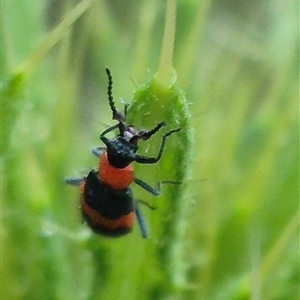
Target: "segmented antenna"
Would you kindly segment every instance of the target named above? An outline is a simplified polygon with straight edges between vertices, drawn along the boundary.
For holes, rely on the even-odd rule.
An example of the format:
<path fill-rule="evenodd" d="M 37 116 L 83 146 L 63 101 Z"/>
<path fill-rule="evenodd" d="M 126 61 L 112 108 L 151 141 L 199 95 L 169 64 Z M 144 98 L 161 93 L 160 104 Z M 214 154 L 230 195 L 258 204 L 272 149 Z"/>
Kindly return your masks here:
<path fill-rule="evenodd" d="M 113 119 L 116 119 L 116 117 L 118 114 L 118 113 L 115 106 L 112 93 L 113 83 L 112 76 L 110 71 L 107 67 L 106 69 L 106 73 L 108 77 L 108 88 L 107 92 L 109 103 L 110 106 L 113 114 Z"/>
<path fill-rule="evenodd" d="M 157 125 L 157 126 L 152 129 L 148 131 L 140 132 L 140 138 L 144 139 L 142 140 L 146 140 L 148 139 L 157 132 L 163 127 L 167 125 L 166 124 L 165 122 L 162 122 Z"/>
<path fill-rule="evenodd" d="M 113 115 L 112 119 L 114 119 L 120 122 L 125 122 L 126 120 L 125 116 L 120 112 L 116 110 L 115 104 L 113 98 L 112 92 L 113 84 L 112 76 L 110 70 L 107 68 L 105 69 L 108 77 L 108 88 L 107 93 L 109 102 Z"/>

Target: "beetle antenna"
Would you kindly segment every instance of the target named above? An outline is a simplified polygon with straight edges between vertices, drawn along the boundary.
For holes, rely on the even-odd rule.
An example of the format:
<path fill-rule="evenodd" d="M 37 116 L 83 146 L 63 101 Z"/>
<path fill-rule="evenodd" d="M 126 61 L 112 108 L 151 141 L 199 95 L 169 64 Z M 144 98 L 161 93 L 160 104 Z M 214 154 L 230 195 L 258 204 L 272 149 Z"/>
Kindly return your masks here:
<path fill-rule="evenodd" d="M 140 132 L 140 136 L 139 137 L 144 140 L 147 140 L 153 135 L 157 132 L 163 127 L 167 125 L 166 124 L 165 122 L 160 122 L 162 123 L 157 124 L 157 126 L 152 129 L 148 131 L 144 131 Z"/>
<path fill-rule="evenodd" d="M 106 73 L 108 77 L 108 87 L 107 92 L 109 103 L 111 109 L 113 114 L 113 118 L 111 119 L 114 119 L 120 122 L 124 122 L 125 120 L 125 118 L 123 114 L 118 111 L 117 110 L 114 101 L 112 92 L 113 86 L 113 81 L 111 73 L 109 69 L 110 68 L 106 68 Z"/>

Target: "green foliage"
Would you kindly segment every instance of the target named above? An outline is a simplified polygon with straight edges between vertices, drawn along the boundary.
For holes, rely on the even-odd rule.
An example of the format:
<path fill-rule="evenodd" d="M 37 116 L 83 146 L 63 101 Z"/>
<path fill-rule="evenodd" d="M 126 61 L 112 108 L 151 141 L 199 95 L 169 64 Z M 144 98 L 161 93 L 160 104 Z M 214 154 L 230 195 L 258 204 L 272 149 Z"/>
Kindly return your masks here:
<path fill-rule="evenodd" d="M 165 272 L 163 277 L 172 287 L 180 290 L 185 284 L 185 269 L 182 265 L 184 261 L 182 245 L 185 245 L 185 226 L 189 201 L 182 201 L 186 196 L 185 190 L 188 185 L 190 164 L 189 164 L 191 144 L 191 137 L 189 121 L 189 116 L 183 92 L 175 86 L 166 89 L 154 79 L 147 84 L 137 89 L 133 102 L 129 111 L 129 118 L 130 124 L 136 124 L 141 128 L 150 128 L 157 124 L 163 120 L 167 123 L 167 130 L 181 128 L 181 131 L 172 135 L 167 141 L 167 148 L 162 159 L 160 160 L 159 165 L 147 166 L 140 165 L 136 166 L 137 176 L 142 176 L 143 180 L 154 183 L 158 180 L 170 180 L 178 183 L 168 186 L 163 184 L 163 193 L 157 204 L 158 209 L 153 214 L 151 222 L 152 226 L 159 244 L 156 248 L 156 256 L 160 263 L 159 269 Z M 141 145 L 141 152 L 147 153 L 147 156 L 155 157 L 160 146 L 161 141 L 156 136 L 156 139 L 152 138 L 150 142 L 145 145 Z M 147 195 L 147 201 L 151 201 L 151 198 Z M 141 194 L 144 200 L 146 196 Z M 154 254 L 150 252 L 149 255 Z"/>
<path fill-rule="evenodd" d="M 171 69 L 172 59 L 159 61 L 163 35 L 166 9 L 162 1 L 72 1 L 21 1 L 3 2 L 2 91 L 1 191 L 2 226 L 1 230 L 2 258 L 1 298 L 6 299 L 271 299 L 299 299 L 299 246 L 298 239 L 299 199 L 298 56 L 297 1 L 284 2 L 190 1 L 177 1 L 177 13 L 174 66 L 177 72 Z M 158 180 L 183 180 L 181 185 L 164 185 L 162 195 L 156 199 L 134 185 L 135 196 L 158 208 L 152 211 L 142 206 L 150 231 L 150 239 L 143 240 L 137 227 L 127 236 L 117 239 L 109 239 L 94 235 L 80 220 L 78 189 L 64 185 L 64 177 L 82 175 L 97 165 L 97 159 L 88 153 L 92 147 L 100 145 L 99 134 L 108 125 L 113 124 L 106 97 L 107 80 L 104 69 L 107 65 L 112 70 L 114 82 L 114 95 L 118 109 L 122 109 L 122 102 L 133 102 L 128 113 L 130 122 L 139 127 L 152 128 L 159 122 L 166 121 L 168 125 L 150 140 L 141 143 L 140 153 L 156 156 L 163 132 L 180 127 L 182 130 L 168 138 L 165 156 L 156 166 L 136 166 L 136 176 L 154 186 Z M 172 40 L 163 53 L 172 55 Z"/>

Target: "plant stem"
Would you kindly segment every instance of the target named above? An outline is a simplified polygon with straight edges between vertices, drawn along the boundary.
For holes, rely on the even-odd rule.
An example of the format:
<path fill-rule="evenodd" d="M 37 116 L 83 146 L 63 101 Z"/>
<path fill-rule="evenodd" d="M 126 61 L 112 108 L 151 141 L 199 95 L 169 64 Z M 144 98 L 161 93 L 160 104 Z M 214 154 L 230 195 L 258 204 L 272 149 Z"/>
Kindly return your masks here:
<path fill-rule="evenodd" d="M 159 66 L 158 71 L 155 75 L 155 81 L 160 83 L 164 87 L 167 89 L 171 87 L 175 82 L 177 78 L 175 70 L 173 68 L 173 57 L 175 36 L 176 26 L 176 0 L 168 0 L 167 5 L 166 21 L 165 26 L 164 34 Z"/>

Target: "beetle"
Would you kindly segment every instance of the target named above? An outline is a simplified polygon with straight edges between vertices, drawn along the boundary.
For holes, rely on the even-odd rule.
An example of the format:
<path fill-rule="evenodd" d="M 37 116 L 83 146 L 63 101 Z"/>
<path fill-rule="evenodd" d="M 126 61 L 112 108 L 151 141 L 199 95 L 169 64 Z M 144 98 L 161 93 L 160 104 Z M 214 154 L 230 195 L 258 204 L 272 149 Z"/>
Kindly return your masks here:
<path fill-rule="evenodd" d="M 180 128 L 175 129 L 168 132 L 163 135 L 157 157 L 148 157 L 137 154 L 139 140 L 148 140 L 162 128 L 167 124 L 164 122 L 159 122 L 152 130 L 138 130 L 133 126 L 126 123 L 128 105 L 125 105 L 124 114 L 116 109 L 112 93 L 113 82 L 110 70 L 106 67 L 106 73 L 108 77 L 108 88 L 107 92 L 110 108 L 112 112 L 112 119 L 117 121 L 118 123 L 108 128 L 101 133 L 100 139 L 105 145 L 105 147 L 97 147 L 92 150 L 93 154 L 99 157 L 99 167 L 90 171 L 87 176 L 80 178 L 70 178 L 66 179 L 66 183 L 80 186 L 81 210 L 83 218 L 94 232 L 105 236 L 116 237 L 124 235 L 131 231 L 136 217 L 140 227 L 143 239 L 148 237 L 148 231 L 143 216 L 139 207 L 139 202 L 144 202 L 135 200 L 130 186 L 133 182 L 155 196 L 159 195 L 160 191 L 161 183 L 176 183 L 174 182 L 159 182 L 157 190 L 135 176 L 132 164 L 134 162 L 142 164 L 156 164 L 161 158 L 165 149 L 167 139 L 174 133 L 179 132 Z M 106 137 L 107 134 L 118 129 L 119 132 L 116 137 L 110 139 Z"/>

